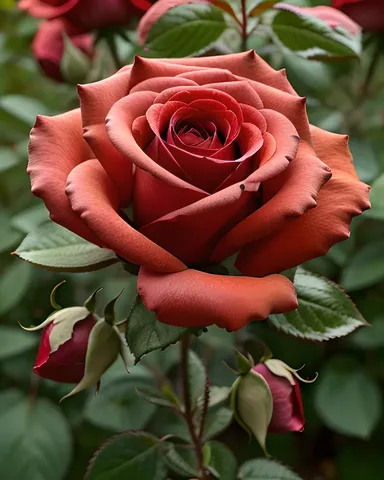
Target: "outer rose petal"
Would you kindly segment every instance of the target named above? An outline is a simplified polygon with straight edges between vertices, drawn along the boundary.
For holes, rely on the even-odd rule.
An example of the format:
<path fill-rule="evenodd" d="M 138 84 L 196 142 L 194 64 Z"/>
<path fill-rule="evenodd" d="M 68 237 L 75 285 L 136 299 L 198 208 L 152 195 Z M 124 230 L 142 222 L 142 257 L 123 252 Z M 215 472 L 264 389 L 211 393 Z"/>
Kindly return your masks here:
<path fill-rule="evenodd" d="M 50 214 L 52 220 L 93 243 L 100 245 L 100 242 L 71 208 L 65 193 L 65 188 L 68 175 L 74 167 L 94 156 L 82 136 L 81 117 L 80 110 L 78 109 L 53 117 L 38 116 L 34 127 L 31 132 L 29 148 L 29 161 L 27 171 L 31 175 L 32 194 L 42 198 Z"/>
<path fill-rule="evenodd" d="M 40 18 L 51 19 L 62 15 L 66 13 L 74 7 L 81 0 L 69 0 L 61 2 L 56 5 L 54 3 L 50 4 L 45 0 L 21 0 L 18 5 L 19 9 L 27 11 L 31 15 Z"/>
<path fill-rule="evenodd" d="M 139 265 L 143 265 L 156 271 L 165 272 L 177 272 L 186 268 L 184 264 L 140 233 L 123 220 L 118 214 L 119 203 L 115 188 L 105 171 L 97 160 L 91 160 L 80 165 L 72 171 L 68 178 L 68 182 L 66 192 L 69 198 L 73 210 L 78 213 L 83 221 L 106 246 L 125 259 Z"/>
<path fill-rule="evenodd" d="M 278 275 L 272 275 L 264 278 L 237 277 L 214 275 L 189 269 L 179 273 L 165 275 L 151 272 L 142 268 L 139 273 L 138 282 L 138 291 L 146 307 L 150 310 L 155 312 L 159 320 L 164 323 L 181 326 L 207 326 L 215 323 L 220 327 L 230 330 L 237 330 L 253 320 L 263 320 L 271 313 L 284 312 L 296 309 L 298 304 L 293 284 L 285 277 Z"/>
<path fill-rule="evenodd" d="M 78 92 L 80 99 L 84 133 L 84 137 L 92 149 L 94 153 L 116 186 L 120 197 L 124 205 L 128 205 L 131 193 L 133 172 L 131 163 L 115 148 L 108 138 L 106 126 L 106 117 L 111 107 L 119 100 L 128 94 L 128 87 L 130 75 L 130 69 L 120 73 L 120 72 L 104 80 L 90 84 L 78 86 Z"/>
<path fill-rule="evenodd" d="M 186 65 L 192 67 L 214 68 L 225 69 L 229 70 L 232 74 L 262 83 L 271 87 L 278 89 L 296 96 L 296 94 L 289 82 L 286 76 L 285 70 L 277 71 L 272 68 L 262 58 L 258 56 L 254 50 L 234 54 L 193 58 L 167 59 L 161 59 L 161 61 L 171 64 Z"/>
<path fill-rule="evenodd" d="M 349 237 L 351 219 L 370 207 L 368 195 L 369 187 L 357 179 L 348 147 L 348 137 L 330 133 L 315 127 L 311 127 L 311 131 L 316 153 L 332 170 L 332 177 L 321 190 L 317 198 L 318 205 L 300 217 L 290 221 L 280 230 L 275 234 L 252 243 L 241 250 L 236 262 L 237 268 L 246 275 L 262 276 L 277 271 L 282 271 L 300 264 L 313 258 L 326 254 L 331 246 Z"/>

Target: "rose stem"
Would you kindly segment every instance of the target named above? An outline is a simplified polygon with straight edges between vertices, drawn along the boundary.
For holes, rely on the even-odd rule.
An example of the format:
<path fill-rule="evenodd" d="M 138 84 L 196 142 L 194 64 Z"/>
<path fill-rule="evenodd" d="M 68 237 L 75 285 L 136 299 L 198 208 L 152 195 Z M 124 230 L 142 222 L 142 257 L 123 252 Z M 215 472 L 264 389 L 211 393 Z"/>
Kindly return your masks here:
<path fill-rule="evenodd" d="M 106 36 L 106 40 L 112 57 L 115 65 L 116 70 L 120 70 L 123 66 L 120 60 L 117 50 L 116 37 L 112 34 Z"/>
<path fill-rule="evenodd" d="M 246 4 L 246 0 L 241 0 L 242 20 L 242 30 L 241 34 L 242 38 L 242 42 L 241 46 L 243 52 L 247 50 L 247 42 L 248 38 L 247 29 L 247 21 Z"/>
<path fill-rule="evenodd" d="M 382 50 L 383 45 L 382 44 L 381 39 L 376 39 L 375 49 L 372 56 L 362 88 L 361 93 L 359 100 L 363 101 L 367 94 L 372 80 L 379 62 L 381 56 Z"/>
<path fill-rule="evenodd" d="M 188 353 L 190 342 L 189 335 L 185 335 L 180 341 L 181 349 L 181 373 L 183 396 L 185 411 L 183 416 L 187 424 L 192 441 L 194 445 L 199 470 L 201 475 L 200 480 L 210 480 L 207 476 L 203 458 L 203 443 L 196 431 L 193 422 L 193 413 L 191 401 L 188 366 Z"/>

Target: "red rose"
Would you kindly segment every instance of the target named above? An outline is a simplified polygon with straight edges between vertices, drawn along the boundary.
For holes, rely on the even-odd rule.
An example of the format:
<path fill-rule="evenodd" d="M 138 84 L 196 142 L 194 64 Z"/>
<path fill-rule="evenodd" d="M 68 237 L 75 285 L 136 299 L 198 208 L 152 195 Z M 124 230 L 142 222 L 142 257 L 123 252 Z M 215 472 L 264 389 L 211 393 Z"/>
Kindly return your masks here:
<path fill-rule="evenodd" d="M 77 29 L 64 20 L 59 18 L 42 23 L 39 28 L 32 44 L 32 50 L 35 57 L 46 75 L 58 81 L 63 81 L 61 69 L 61 62 L 64 52 L 64 40 L 63 33 L 67 34 L 75 46 L 84 52 L 87 56 L 91 58 L 94 52 L 94 47 L 92 35 L 85 33 L 79 33 Z"/>
<path fill-rule="evenodd" d="M 263 363 L 259 363 L 252 369 L 262 376 L 267 383 L 272 395 L 273 403 L 273 411 L 271 420 L 268 429 L 269 433 L 278 433 L 302 431 L 305 423 L 304 412 L 301 396 L 300 388 L 297 380 L 287 370 L 290 380 L 285 377 L 276 375 L 270 371 L 268 367 Z"/>
<path fill-rule="evenodd" d="M 22 0 L 19 4 L 19 8 L 38 18 L 51 19 L 59 17 L 63 17 L 84 31 L 91 30 L 95 28 L 106 27 L 112 25 L 126 24 L 135 13 L 137 13 L 136 6 L 145 10 L 150 7 L 145 0 L 136 1 L 124 0 Z"/>
<path fill-rule="evenodd" d="M 33 371 L 40 376 L 57 382 L 66 383 L 79 383 L 84 376 L 86 355 L 88 346 L 89 336 L 96 322 L 94 315 L 90 313 L 83 307 L 71 307 L 57 312 L 51 318 L 56 318 L 47 325 L 43 332 L 39 349 Z M 65 336 L 65 342 L 63 343 L 63 336 Z"/>
<path fill-rule="evenodd" d="M 146 307 L 156 313 L 159 320 L 169 324 L 194 326 L 216 324 L 234 331 L 252 320 L 263 319 L 273 312 L 289 311 L 298 307 L 293 285 L 281 272 L 327 252 L 332 245 L 348 237 L 351 218 L 369 207 L 368 186 L 360 182 L 353 166 L 346 136 L 333 134 L 309 125 L 304 100 L 296 94 L 282 71 L 276 72 L 252 51 L 227 56 L 165 60 L 136 59 L 135 64 L 102 81 L 79 87 L 81 108 L 55 117 L 39 117 L 31 134 L 29 167 L 33 193 L 44 200 L 53 220 L 101 247 L 108 248 L 124 259 L 139 265 L 138 290 Z M 245 276 L 214 275 L 201 271 L 236 254 L 236 268 Z M 130 205 L 133 216 L 127 222 L 126 209 Z"/>
<path fill-rule="evenodd" d="M 384 31 L 384 4 L 382 0 L 333 0 L 332 5 L 333 7 L 341 10 L 349 16 L 356 22 L 362 26 L 367 31 Z"/>

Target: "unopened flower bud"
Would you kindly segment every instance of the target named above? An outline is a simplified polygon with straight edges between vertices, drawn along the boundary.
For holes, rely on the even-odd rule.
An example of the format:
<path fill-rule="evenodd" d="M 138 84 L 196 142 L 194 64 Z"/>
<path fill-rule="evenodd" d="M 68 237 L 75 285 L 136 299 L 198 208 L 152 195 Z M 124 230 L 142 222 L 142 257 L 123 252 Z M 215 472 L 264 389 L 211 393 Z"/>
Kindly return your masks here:
<path fill-rule="evenodd" d="M 40 376 L 57 382 L 66 383 L 76 383 L 80 382 L 84 375 L 86 355 L 88 347 L 89 336 L 98 319 L 97 315 L 90 313 L 85 307 L 72 307 L 60 310 L 56 312 L 49 318 L 50 322 L 44 329 L 34 368 L 33 369 L 36 374 Z"/>
<path fill-rule="evenodd" d="M 304 380 L 300 378 L 296 371 L 280 360 L 268 359 L 264 363 L 260 363 L 255 366 L 247 373 L 239 377 L 232 387 L 231 404 L 236 420 L 249 434 L 253 434 L 265 451 L 266 433 L 276 433 L 302 431 L 305 423 L 304 413 L 299 385 L 297 379 Z"/>

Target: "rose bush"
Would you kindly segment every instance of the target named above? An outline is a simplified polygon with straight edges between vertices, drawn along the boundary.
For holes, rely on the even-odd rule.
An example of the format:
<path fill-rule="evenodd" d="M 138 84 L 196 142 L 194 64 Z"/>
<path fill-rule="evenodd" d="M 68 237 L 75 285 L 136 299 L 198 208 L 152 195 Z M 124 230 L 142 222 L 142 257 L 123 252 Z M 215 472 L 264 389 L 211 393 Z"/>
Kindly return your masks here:
<path fill-rule="evenodd" d="M 382 0 L 333 0 L 332 5 L 333 7 L 341 10 L 349 16 L 356 22 L 362 26 L 367 31 L 384 31 L 384 4 Z"/>
<path fill-rule="evenodd" d="M 110 249 L 123 259 L 139 266 L 138 291 L 146 307 L 156 313 L 159 320 L 169 324 L 191 326 L 216 324 L 231 330 L 240 328 L 250 321 L 265 318 L 272 312 L 285 312 L 298 307 L 294 286 L 281 272 L 327 252 L 332 245 L 348 237 L 351 218 L 369 207 L 368 186 L 359 181 L 354 168 L 346 136 L 334 134 L 309 125 L 304 100 L 294 92 L 283 71 L 275 71 L 251 50 L 245 53 L 216 57 L 158 60 L 140 58 L 111 77 L 96 83 L 79 86 L 80 108 L 54 117 L 38 117 L 31 134 L 29 167 L 33 193 L 43 199 L 53 220 L 99 246 Z M 232 276 L 207 273 L 213 266 L 236 254 L 235 266 L 245 276 Z"/>
<path fill-rule="evenodd" d="M 64 18 L 83 31 L 107 26 L 124 24 L 128 22 L 132 16 L 142 10 L 146 10 L 150 7 L 151 3 L 146 0 L 135 0 L 133 1 L 127 0 L 31 0 L 21 0 L 18 5 L 20 9 L 27 11 L 29 14 L 38 18 L 49 19 L 60 17 Z"/>
<path fill-rule="evenodd" d="M 58 18 L 50 21 L 45 22 L 40 25 L 32 44 L 32 50 L 35 57 L 45 74 L 57 81 L 62 81 L 61 62 L 64 52 L 64 39 L 63 34 L 68 35 L 69 39 L 73 44 L 90 58 L 92 58 L 94 51 L 94 42 L 91 34 L 87 33 L 79 33 L 77 29 L 63 19 Z"/>

